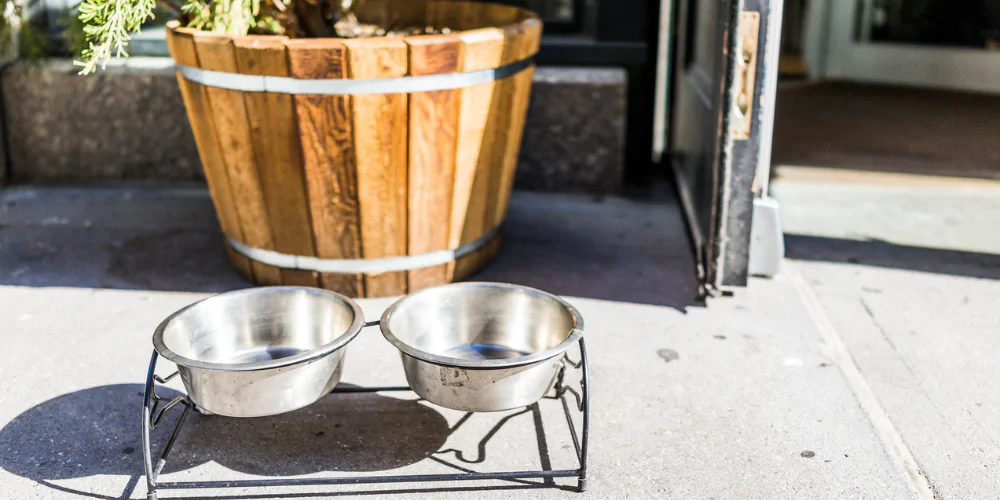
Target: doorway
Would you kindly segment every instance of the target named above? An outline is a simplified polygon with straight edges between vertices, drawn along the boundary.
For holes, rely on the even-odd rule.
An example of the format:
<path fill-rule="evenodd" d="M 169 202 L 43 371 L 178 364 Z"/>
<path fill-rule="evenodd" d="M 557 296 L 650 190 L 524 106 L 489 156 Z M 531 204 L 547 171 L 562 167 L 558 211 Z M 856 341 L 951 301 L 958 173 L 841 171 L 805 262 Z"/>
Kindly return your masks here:
<path fill-rule="evenodd" d="M 1000 0 L 966 0 L 958 2 L 946 0 L 807 0 L 806 5 L 807 17 L 805 26 L 806 64 L 812 79 L 831 79 L 993 93 L 1000 93 Z"/>

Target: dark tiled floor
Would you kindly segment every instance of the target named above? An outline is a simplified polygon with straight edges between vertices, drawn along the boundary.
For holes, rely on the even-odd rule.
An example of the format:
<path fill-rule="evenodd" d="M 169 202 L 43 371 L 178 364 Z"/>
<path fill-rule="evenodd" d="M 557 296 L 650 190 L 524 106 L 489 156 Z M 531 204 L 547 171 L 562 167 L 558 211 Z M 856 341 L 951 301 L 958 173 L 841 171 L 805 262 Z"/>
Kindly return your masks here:
<path fill-rule="evenodd" d="M 835 82 L 784 82 L 779 87 L 776 112 L 773 161 L 775 165 L 785 164 L 966 177 L 1000 179 L 1000 96 Z"/>

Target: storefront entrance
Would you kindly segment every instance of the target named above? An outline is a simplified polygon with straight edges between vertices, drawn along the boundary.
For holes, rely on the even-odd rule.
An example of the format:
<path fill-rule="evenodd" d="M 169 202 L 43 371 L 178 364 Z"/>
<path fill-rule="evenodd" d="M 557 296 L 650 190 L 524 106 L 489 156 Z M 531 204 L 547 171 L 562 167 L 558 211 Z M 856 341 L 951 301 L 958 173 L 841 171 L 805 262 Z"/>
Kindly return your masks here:
<path fill-rule="evenodd" d="M 805 27 L 805 56 L 810 78 L 847 80 L 993 93 L 1000 92 L 1000 0 L 972 0 L 957 2 L 946 0 L 808 0 L 805 5 L 807 16 Z"/>

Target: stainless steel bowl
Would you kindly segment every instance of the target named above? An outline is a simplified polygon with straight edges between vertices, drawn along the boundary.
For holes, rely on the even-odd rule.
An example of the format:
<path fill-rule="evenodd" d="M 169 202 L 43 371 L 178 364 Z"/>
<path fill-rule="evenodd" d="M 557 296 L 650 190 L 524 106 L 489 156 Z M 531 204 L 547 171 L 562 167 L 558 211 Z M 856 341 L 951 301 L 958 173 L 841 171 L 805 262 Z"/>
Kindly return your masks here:
<path fill-rule="evenodd" d="M 412 389 L 424 399 L 444 407 L 466 411 L 498 411 L 525 406 L 540 400 L 552 386 L 561 367 L 564 352 L 583 335 L 583 319 L 572 306 L 554 295 L 528 287 L 495 283 L 458 283 L 427 289 L 403 297 L 386 310 L 380 321 L 381 330 L 386 339 L 401 351 L 405 374 Z"/>
<path fill-rule="evenodd" d="M 201 408 L 216 414 L 237 417 L 252 417 L 278 414 L 307 406 L 329 392 L 340 381 L 346 345 L 358 334 L 364 323 L 362 311 L 355 302 L 340 294 L 306 287 L 264 287 L 220 294 L 191 305 L 171 315 L 158 326 L 153 337 L 154 348 L 160 355 L 176 364 L 190 399 Z"/>

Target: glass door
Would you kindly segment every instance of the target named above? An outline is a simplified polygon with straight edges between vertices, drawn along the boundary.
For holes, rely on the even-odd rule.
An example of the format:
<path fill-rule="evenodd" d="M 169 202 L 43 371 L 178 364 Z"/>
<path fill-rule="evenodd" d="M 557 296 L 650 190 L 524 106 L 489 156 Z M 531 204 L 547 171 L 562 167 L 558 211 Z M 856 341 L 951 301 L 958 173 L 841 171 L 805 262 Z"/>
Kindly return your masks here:
<path fill-rule="evenodd" d="M 815 0 L 810 7 L 821 24 L 820 29 L 812 29 L 808 36 L 822 38 L 815 45 L 827 47 L 820 61 L 813 61 L 816 77 L 1000 93 L 1000 0 Z"/>

